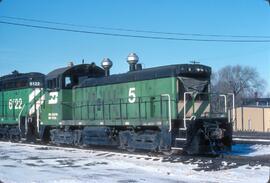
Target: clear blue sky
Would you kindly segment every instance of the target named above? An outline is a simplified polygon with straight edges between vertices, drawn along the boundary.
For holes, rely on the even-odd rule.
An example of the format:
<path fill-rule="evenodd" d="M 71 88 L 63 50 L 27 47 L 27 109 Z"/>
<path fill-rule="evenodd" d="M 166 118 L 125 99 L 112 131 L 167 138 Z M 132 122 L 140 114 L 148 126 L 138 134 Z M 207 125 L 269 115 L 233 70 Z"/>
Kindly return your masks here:
<path fill-rule="evenodd" d="M 0 24 L 0 75 L 7 74 L 16 69 L 22 72 L 36 71 L 47 73 L 55 68 L 65 66 L 69 60 L 79 64 L 83 58 L 87 62 L 95 62 L 99 64 L 104 57 L 109 57 L 114 63 L 112 73 L 126 72 L 129 67 L 125 60 L 129 52 L 136 52 L 145 67 L 179 63 L 187 63 L 193 59 L 203 64 L 210 65 L 215 71 L 226 65 L 234 65 L 238 64 L 256 67 L 261 76 L 270 83 L 270 43 L 225 43 L 203 42 L 173 41 L 126 38 L 45 30 L 29 28 Z M 99 26 L 160 31 L 190 33 L 236 35 L 247 35 L 270 36 L 270 6 L 263 0 L 145 0 L 67 0 L 3 0 L 0 4 L 0 16 L 11 16 L 87 25 L 92 26 Z M 86 30 L 105 32 L 104 30 L 92 29 Z M 38 24 L 33 22 L 23 22 L 25 23 Z M 87 28 L 76 28 L 85 30 Z M 106 31 L 117 33 L 117 31 Z M 0 18 L 7 21 L 8 19 Z"/>

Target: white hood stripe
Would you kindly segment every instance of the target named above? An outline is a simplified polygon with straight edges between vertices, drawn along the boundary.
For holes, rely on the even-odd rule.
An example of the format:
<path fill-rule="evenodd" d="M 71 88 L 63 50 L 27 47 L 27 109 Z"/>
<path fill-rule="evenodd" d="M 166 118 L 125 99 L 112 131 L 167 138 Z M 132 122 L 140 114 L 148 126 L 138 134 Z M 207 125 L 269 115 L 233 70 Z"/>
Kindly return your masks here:
<path fill-rule="evenodd" d="M 36 101 L 35 105 L 34 105 L 30 108 L 29 113 L 30 116 L 36 112 L 34 111 L 38 111 L 42 104 L 44 103 L 45 99 L 45 94 L 43 95 L 42 96 L 39 100 Z"/>
<path fill-rule="evenodd" d="M 30 94 L 29 97 L 29 103 L 43 90 L 39 88 L 35 88 Z"/>

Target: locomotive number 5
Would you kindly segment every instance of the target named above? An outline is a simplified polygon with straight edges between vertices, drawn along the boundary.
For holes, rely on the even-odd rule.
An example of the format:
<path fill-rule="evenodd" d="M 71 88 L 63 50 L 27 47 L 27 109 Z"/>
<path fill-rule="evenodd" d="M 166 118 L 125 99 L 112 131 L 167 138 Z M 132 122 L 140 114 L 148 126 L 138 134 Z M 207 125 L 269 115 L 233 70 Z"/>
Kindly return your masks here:
<path fill-rule="evenodd" d="M 129 103 L 134 103 L 136 100 L 135 88 L 129 88 L 129 98 L 128 99 Z"/>

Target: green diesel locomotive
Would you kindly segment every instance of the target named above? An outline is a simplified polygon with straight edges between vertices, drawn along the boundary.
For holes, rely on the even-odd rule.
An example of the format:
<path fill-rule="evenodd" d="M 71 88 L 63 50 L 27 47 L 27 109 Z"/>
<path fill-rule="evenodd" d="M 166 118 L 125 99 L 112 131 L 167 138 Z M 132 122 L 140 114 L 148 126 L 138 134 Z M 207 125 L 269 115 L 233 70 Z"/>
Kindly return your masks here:
<path fill-rule="evenodd" d="M 0 138 L 15 140 L 19 140 L 21 137 L 25 137 L 27 131 L 32 133 L 28 138 L 36 138 L 37 134 L 39 125 L 37 122 L 37 117 L 39 117 L 38 109 L 40 108 L 45 98 L 40 97 L 43 92 L 44 75 L 40 73 L 35 72 L 29 73 L 20 73 L 17 71 L 13 71 L 12 74 L 1 77 L 0 78 Z"/>
<path fill-rule="evenodd" d="M 71 64 L 67 67 L 57 69 L 49 73 L 42 79 L 41 75 L 37 74 L 39 86 L 27 84 L 24 89 L 20 88 L 5 89 L 1 83 L 1 92 L 4 96 L 11 92 L 12 97 L 2 97 L 2 113 L 0 133 L 2 138 L 11 136 L 11 130 L 16 131 L 16 138 L 25 137 L 31 139 L 38 137 L 43 141 L 57 144 L 80 145 L 99 145 L 114 146 L 131 151 L 138 150 L 143 150 L 169 152 L 173 149 L 181 149 L 190 154 L 217 153 L 224 150 L 230 150 L 232 142 L 232 124 L 228 118 L 227 109 L 217 115 L 212 112 L 210 104 L 211 97 L 210 90 L 210 84 L 211 68 L 200 64 L 179 64 L 143 69 L 136 54 L 132 53 L 128 57 L 129 69 L 128 73 L 110 75 L 110 69 L 113 63 L 108 59 L 103 59 L 102 68 L 97 66 L 93 63 L 76 65 Z M 21 98 L 21 109 L 15 109 L 17 104 L 14 100 L 7 104 L 7 101 Z M 26 74 L 29 79 L 36 81 L 32 75 Z M 227 95 L 220 95 L 226 99 Z M 23 90 L 29 91 L 23 94 Z"/>

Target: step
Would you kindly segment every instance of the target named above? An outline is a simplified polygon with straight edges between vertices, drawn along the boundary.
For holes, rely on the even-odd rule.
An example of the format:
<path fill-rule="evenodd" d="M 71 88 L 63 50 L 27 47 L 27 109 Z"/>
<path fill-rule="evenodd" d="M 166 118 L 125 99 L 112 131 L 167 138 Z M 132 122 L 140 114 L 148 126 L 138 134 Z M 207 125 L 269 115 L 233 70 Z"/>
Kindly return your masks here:
<path fill-rule="evenodd" d="M 183 148 L 177 147 L 171 147 L 172 150 L 183 150 Z"/>
<path fill-rule="evenodd" d="M 175 138 L 176 141 L 186 141 L 186 138 Z"/>
<path fill-rule="evenodd" d="M 178 128 L 179 131 L 185 131 L 188 130 L 183 128 L 183 127 Z"/>

